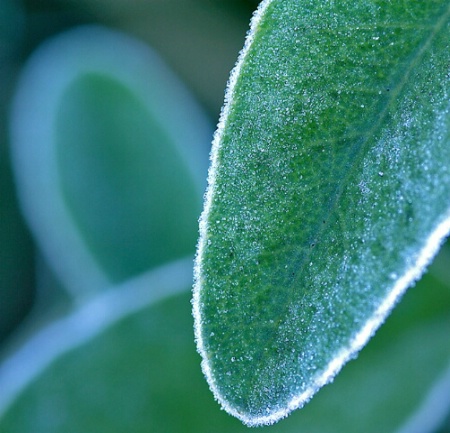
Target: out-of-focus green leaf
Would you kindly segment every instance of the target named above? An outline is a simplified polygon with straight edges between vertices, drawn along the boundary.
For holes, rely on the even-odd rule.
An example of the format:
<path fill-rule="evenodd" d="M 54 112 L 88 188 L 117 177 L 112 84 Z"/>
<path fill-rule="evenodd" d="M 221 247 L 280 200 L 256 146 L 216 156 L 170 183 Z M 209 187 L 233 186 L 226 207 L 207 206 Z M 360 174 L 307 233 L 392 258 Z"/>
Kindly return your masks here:
<path fill-rule="evenodd" d="M 188 167 L 167 131 L 171 126 L 170 118 L 164 126 L 153 120 L 143 103 L 124 86 L 106 75 L 86 74 L 71 85 L 62 99 L 57 124 L 58 161 L 63 193 L 70 211 L 92 251 L 108 274 L 115 280 L 122 280 L 157 265 L 192 252 L 196 237 L 195 226 L 200 205 L 201 189 L 189 171 Z M 205 135 L 199 144 L 207 143 Z"/>
<path fill-rule="evenodd" d="M 31 58 L 20 82 L 13 112 L 12 133 L 14 149 L 15 171 L 24 212 L 43 252 L 66 286 L 76 294 L 87 294 L 192 252 L 206 166 L 207 149 L 210 137 L 209 122 L 186 90 L 147 46 L 125 35 L 98 27 L 84 27 L 67 32 L 44 44 Z"/>
<path fill-rule="evenodd" d="M 231 79 L 227 100 L 214 145 L 208 192 L 201 224 L 194 306 L 198 346 L 203 358 L 203 369 L 213 392 L 224 408 L 251 426 L 275 422 L 308 401 L 317 390 L 332 379 L 342 366 L 362 348 L 406 289 L 422 273 L 450 229 L 450 143 L 449 120 L 450 4 L 447 0 L 409 1 L 370 0 L 327 2 L 312 0 L 265 0 L 257 12 L 246 45 Z"/>
<path fill-rule="evenodd" d="M 65 431 L 80 433 L 91 431 L 98 433 L 148 432 L 163 433 L 236 433 L 249 431 L 241 423 L 221 410 L 210 397 L 210 393 L 198 367 L 199 357 L 195 353 L 192 337 L 190 307 L 187 292 L 147 308 L 116 323 L 104 332 L 81 346 L 57 359 L 24 390 L 0 422 L 0 431 L 11 433 L 58 433 Z M 448 339 L 450 290 L 435 282 L 432 277 L 426 277 L 406 297 L 377 335 L 361 353 L 356 361 L 348 364 L 332 385 L 325 387 L 309 405 L 275 426 L 262 428 L 274 433 L 343 433 L 378 432 L 395 433 L 411 413 L 422 404 L 431 386 L 449 366 L 450 346 Z"/>

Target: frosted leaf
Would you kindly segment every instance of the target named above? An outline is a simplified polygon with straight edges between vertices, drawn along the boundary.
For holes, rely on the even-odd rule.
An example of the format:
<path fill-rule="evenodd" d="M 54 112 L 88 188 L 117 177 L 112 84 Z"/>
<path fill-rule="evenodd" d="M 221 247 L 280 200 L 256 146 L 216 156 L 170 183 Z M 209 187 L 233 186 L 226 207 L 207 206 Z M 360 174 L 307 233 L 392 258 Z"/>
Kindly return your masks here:
<path fill-rule="evenodd" d="M 357 1 L 331 2 L 274 0 L 262 2 L 254 17 L 246 44 L 232 73 L 219 126 L 214 139 L 205 205 L 200 224 L 200 237 L 195 268 L 194 309 L 197 343 L 209 385 L 224 409 L 249 425 L 271 424 L 305 404 L 323 385 L 329 383 L 347 361 L 355 356 L 382 323 L 402 294 L 423 272 L 450 230 L 449 62 L 450 8 L 447 2 L 389 2 Z M 240 362 L 229 362 L 236 352 L 243 358 Z"/>

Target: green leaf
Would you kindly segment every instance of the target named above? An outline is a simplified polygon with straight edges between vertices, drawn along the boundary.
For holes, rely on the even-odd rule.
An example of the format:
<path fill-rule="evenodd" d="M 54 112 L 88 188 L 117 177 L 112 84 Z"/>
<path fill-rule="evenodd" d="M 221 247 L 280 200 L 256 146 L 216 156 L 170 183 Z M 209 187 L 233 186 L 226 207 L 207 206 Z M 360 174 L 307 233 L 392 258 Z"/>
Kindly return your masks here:
<path fill-rule="evenodd" d="M 43 44 L 30 59 L 20 81 L 12 117 L 12 137 L 16 178 L 24 212 L 42 251 L 66 287 L 76 296 L 91 294 L 159 265 L 192 253 L 195 244 L 197 217 L 201 207 L 207 149 L 210 138 L 209 122 L 192 97 L 155 54 L 144 44 L 125 35 L 99 27 L 82 27 L 63 34 Z"/>
<path fill-rule="evenodd" d="M 271 424 L 307 402 L 320 387 L 331 381 L 346 361 L 354 357 L 380 325 L 403 293 L 422 273 L 450 229 L 450 134 L 449 127 L 450 1 L 363 1 L 321 2 L 310 0 L 265 0 L 256 13 L 247 41 L 230 81 L 222 117 L 214 140 L 208 190 L 200 227 L 194 296 L 197 346 L 203 358 L 202 367 L 211 388 L 223 408 L 249 425 Z"/>

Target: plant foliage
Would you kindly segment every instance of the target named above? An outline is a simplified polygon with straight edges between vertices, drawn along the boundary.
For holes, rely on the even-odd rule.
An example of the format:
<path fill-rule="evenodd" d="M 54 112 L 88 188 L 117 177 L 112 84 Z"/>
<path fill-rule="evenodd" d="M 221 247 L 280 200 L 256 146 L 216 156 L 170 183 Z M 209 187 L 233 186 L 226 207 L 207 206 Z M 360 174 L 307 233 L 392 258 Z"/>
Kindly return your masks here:
<path fill-rule="evenodd" d="M 263 2 L 254 18 L 246 44 L 230 80 L 226 104 L 214 142 L 208 192 L 201 224 L 201 233 L 197 261 L 194 309 L 198 346 L 203 358 L 203 369 L 214 392 L 224 408 L 250 425 L 273 423 L 304 404 L 323 385 L 330 381 L 346 361 L 355 356 L 383 321 L 405 289 L 420 276 L 450 229 L 449 63 L 450 9 L 449 1 L 351 1 L 333 2 L 277 0 Z"/>

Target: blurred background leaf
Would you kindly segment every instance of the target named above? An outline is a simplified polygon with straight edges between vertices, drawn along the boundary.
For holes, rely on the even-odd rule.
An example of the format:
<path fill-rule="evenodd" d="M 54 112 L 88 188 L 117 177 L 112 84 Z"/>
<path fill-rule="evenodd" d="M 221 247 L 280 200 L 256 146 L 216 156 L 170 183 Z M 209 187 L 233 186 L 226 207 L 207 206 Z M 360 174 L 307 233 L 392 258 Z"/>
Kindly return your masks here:
<path fill-rule="evenodd" d="M 114 281 L 119 281 L 172 259 L 190 253 L 195 242 L 195 225 L 200 206 L 201 188 L 194 183 L 178 153 L 168 138 L 166 132 L 147 114 L 144 105 L 126 87 L 106 76 L 86 74 L 73 83 L 63 97 L 57 121 L 57 150 L 60 168 L 62 188 L 69 210 L 91 249 Z M 200 142 L 207 143 L 206 133 Z M 81 124 L 73 119 L 84 119 Z"/>
<path fill-rule="evenodd" d="M 201 196 L 204 189 L 208 146 L 213 131 L 209 121 L 186 90 L 150 49 L 133 38 L 98 26 L 81 26 L 43 44 L 30 59 L 19 82 L 11 117 L 11 144 L 18 191 L 24 213 L 42 252 L 61 280 L 76 298 L 89 295 L 110 285 L 192 252 L 196 239 L 196 220 L 201 208 Z"/>

